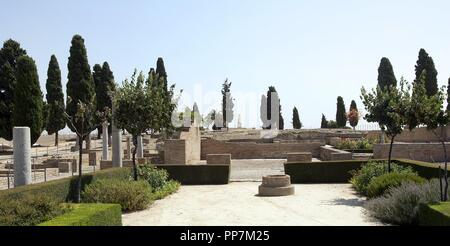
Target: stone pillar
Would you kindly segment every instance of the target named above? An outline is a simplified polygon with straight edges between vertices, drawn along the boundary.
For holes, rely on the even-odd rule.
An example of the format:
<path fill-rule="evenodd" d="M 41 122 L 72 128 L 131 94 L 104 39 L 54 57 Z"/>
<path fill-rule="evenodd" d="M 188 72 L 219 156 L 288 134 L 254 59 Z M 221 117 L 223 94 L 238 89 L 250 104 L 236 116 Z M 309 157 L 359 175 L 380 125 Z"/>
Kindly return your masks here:
<path fill-rule="evenodd" d="M 115 167 L 122 167 L 122 157 L 123 153 L 122 146 L 122 134 L 121 129 L 118 129 L 115 125 L 113 119 L 112 124 L 112 166 Z M 113 116 L 114 114 L 114 104 L 112 108 Z"/>
<path fill-rule="evenodd" d="M 31 146 L 30 127 L 13 127 L 13 145 L 14 167 L 14 183 L 15 187 L 29 184 L 32 182 L 31 169 Z"/>
<path fill-rule="evenodd" d="M 108 138 L 109 140 L 108 131 L 108 123 L 105 121 L 102 125 L 102 160 L 108 160 Z"/>
<path fill-rule="evenodd" d="M 128 159 L 131 159 L 131 137 L 129 136 L 127 136 L 127 141 L 126 145 L 127 155 Z"/>
<path fill-rule="evenodd" d="M 136 156 L 137 158 L 141 158 L 145 157 L 143 155 L 143 145 L 142 136 L 138 136 L 137 139 L 137 143 Z"/>
<path fill-rule="evenodd" d="M 90 134 L 88 134 L 85 139 L 85 148 L 88 152 L 91 148 L 91 138 Z"/>

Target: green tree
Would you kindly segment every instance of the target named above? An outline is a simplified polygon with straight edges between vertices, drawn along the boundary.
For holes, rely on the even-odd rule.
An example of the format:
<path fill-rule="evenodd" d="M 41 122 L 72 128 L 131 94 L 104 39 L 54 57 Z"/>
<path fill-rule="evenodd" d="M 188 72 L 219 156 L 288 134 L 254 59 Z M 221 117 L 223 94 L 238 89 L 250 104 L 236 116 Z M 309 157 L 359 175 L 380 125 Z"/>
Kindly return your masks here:
<path fill-rule="evenodd" d="M 64 101 L 64 95 L 62 90 L 61 79 L 61 73 L 57 59 L 54 55 L 52 55 L 49 64 L 47 74 L 46 90 L 47 92 L 46 96 L 47 102 L 46 108 L 48 117 L 46 123 L 46 129 L 49 135 L 55 134 L 55 146 L 59 145 L 58 144 L 58 132 L 65 127 L 65 123 L 64 108 L 65 108 Z"/>
<path fill-rule="evenodd" d="M 302 128 L 302 124 L 300 120 L 299 115 L 298 109 L 294 106 L 293 111 L 293 117 L 292 122 L 294 130 L 295 129 L 300 129 Z"/>
<path fill-rule="evenodd" d="M 115 86 L 114 77 L 112 71 L 111 71 L 108 63 L 104 62 L 102 66 L 99 64 L 94 65 L 93 70 L 93 78 L 95 86 L 95 90 L 97 103 L 97 111 L 103 113 L 104 113 L 112 109 L 112 102 L 111 93 L 115 90 Z M 102 122 L 98 122 L 98 126 L 97 129 L 98 133 L 98 137 L 100 137 L 102 133 Z M 111 133 L 112 131 L 111 124 L 108 128 L 108 132 Z"/>
<path fill-rule="evenodd" d="M 266 106 L 267 111 L 266 114 L 268 122 L 268 126 L 265 128 L 268 129 L 276 128 L 281 130 L 284 129 L 284 119 L 281 112 L 281 105 L 279 97 L 277 92 L 274 86 L 269 86 L 269 88 L 267 92 L 267 108 Z M 272 119 L 272 106 L 275 105 L 275 107 L 278 103 L 278 112 L 274 111 L 279 114 L 278 115 L 278 120 Z M 272 123 L 276 123 L 273 126 Z"/>
<path fill-rule="evenodd" d="M 415 66 L 415 73 L 416 77 L 415 81 L 419 80 L 421 75 L 424 70 L 426 71 L 425 86 L 428 97 L 436 94 L 438 90 L 437 75 L 438 73 L 435 67 L 434 61 L 424 49 L 420 49 L 418 58 L 417 62 Z"/>
<path fill-rule="evenodd" d="M 198 106 L 196 102 L 194 102 L 193 108 L 191 114 L 191 121 L 192 123 L 197 122 L 197 124 L 201 124 L 202 118 L 202 117 L 199 111 Z"/>
<path fill-rule="evenodd" d="M 222 91 L 221 89 L 222 97 L 222 105 L 223 123 L 223 127 L 228 128 L 228 124 L 233 121 L 234 116 L 233 107 L 234 109 L 233 97 L 232 99 L 230 90 L 232 82 L 228 82 L 227 78 L 222 85 Z"/>
<path fill-rule="evenodd" d="M 37 69 L 34 60 L 30 57 L 26 56 L 22 56 L 17 59 L 17 65 L 16 74 L 17 82 L 14 95 L 14 105 L 13 120 L 14 126 L 27 126 L 30 128 L 31 144 L 34 144 L 38 139 L 43 130 L 44 124 L 43 97 L 40 87 Z"/>
<path fill-rule="evenodd" d="M 328 122 L 324 114 L 322 114 L 321 123 L 321 127 L 322 129 L 327 128 L 328 128 Z"/>
<path fill-rule="evenodd" d="M 339 97 L 338 95 L 337 102 L 336 121 L 338 128 L 343 128 L 346 126 L 347 120 L 345 106 L 343 99 L 340 95 Z"/>
<path fill-rule="evenodd" d="M 80 146 L 82 146 L 85 139 L 97 126 L 95 88 L 92 75 L 88 61 L 87 52 L 85 47 L 84 40 L 80 35 L 74 35 L 71 42 L 69 61 L 68 59 L 68 81 L 66 86 L 67 90 L 67 98 L 66 109 L 67 117 L 66 121 L 70 129 L 77 134 Z M 75 198 L 75 203 L 80 201 L 82 170 L 82 148 L 80 147 L 79 152 L 78 175 Z"/>
<path fill-rule="evenodd" d="M 12 140 L 13 119 L 14 101 L 14 90 L 16 82 L 16 70 L 17 60 L 19 57 L 27 54 L 25 50 L 21 48 L 19 43 L 11 39 L 9 39 L 3 43 L 3 46 L 0 50 L 0 137 L 1 137 L 7 140 Z"/>
<path fill-rule="evenodd" d="M 348 121 L 349 119 L 349 123 L 353 128 L 354 130 L 357 125 L 359 120 L 359 114 L 356 103 L 353 99 L 351 102 L 351 103 L 348 115 L 347 114 Z"/>
<path fill-rule="evenodd" d="M 389 90 L 382 90 L 380 86 L 378 86 L 370 92 L 367 92 L 363 86 L 361 90 L 361 97 L 367 113 L 364 117 L 368 122 L 377 122 L 391 139 L 388 160 L 388 172 L 391 172 L 391 163 L 392 149 L 395 137 L 402 132 L 404 127 L 407 123 L 405 113 L 408 105 L 405 94 L 405 85 L 406 81 L 402 78 L 400 82 L 400 88 L 391 86 Z"/>
<path fill-rule="evenodd" d="M 447 92 L 447 106 L 446 110 L 449 111 L 450 111 L 450 78 L 448 79 Z"/>
<path fill-rule="evenodd" d="M 0 68 L 0 137 L 1 137 L 7 140 L 12 140 L 13 116 L 14 100 L 13 95 L 14 97 L 14 88 L 16 84 L 16 78 L 14 70 L 9 63 L 4 63 Z"/>
<path fill-rule="evenodd" d="M 393 86 L 393 87 L 397 86 L 397 82 L 393 69 L 393 67 L 390 62 L 388 58 L 384 57 L 380 60 L 380 64 L 378 70 L 378 86 L 383 90 L 389 89 L 389 87 Z"/>
<path fill-rule="evenodd" d="M 446 126 L 449 120 L 448 111 L 443 109 L 443 103 L 445 99 L 444 87 L 437 91 L 435 95 L 429 96 L 427 95 L 426 84 L 426 70 L 424 70 L 419 78 L 413 85 L 413 90 L 409 100 L 409 106 L 406 111 L 407 124 L 410 131 L 420 125 L 425 125 L 440 141 L 443 148 L 445 164 L 444 165 L 444 170 L 440 169 L 441 195 L 441 201 L 448 201 L 448 180 L 446 139 L 436 131 L 439 127 L 442 133 L 442 128 Z M 442 180 L 444 180 L 445 184 L 443 188 L 442 184 Z"/>

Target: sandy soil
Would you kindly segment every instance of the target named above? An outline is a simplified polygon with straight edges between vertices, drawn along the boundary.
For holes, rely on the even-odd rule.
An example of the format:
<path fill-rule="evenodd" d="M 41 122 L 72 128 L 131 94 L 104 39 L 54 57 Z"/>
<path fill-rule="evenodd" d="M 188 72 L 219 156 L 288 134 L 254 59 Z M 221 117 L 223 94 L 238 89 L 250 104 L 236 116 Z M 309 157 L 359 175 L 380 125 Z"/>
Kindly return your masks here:
<path fill-rule="evenodd" d="M 333 184 L 295 185 L 296 194 L 292 196 L 280 197 L 262 197 L 256 196 L 259 182 L 233 182 L 227 185 L 182 186 L 178 192 L 162 200 L 157 201 L 146 210 L 123 215 L 123 224 L 130 226 L 169 226 L 173 225 L 186 226 L 213 226 L 217 225 L 228 226 L 264 226 L 268 225 L 277 226 L 287 225 L 312 226 L 341 225 L 382 225 L 378 222 L 371 221 L 364 215 L 362 206 L 364 199 L 359 197 L 354 193 L 349 184 Z"/>

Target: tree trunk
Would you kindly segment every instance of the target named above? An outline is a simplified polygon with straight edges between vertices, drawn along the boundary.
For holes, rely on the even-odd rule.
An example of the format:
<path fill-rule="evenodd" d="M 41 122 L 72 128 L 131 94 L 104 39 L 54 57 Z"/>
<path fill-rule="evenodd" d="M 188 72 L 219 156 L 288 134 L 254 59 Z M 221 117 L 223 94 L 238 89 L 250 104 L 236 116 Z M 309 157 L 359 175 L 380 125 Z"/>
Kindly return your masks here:
<path fill-rule="evenodd" d="M 134 147 L 132 156 L 133 168 L 133 172 L 134 180 L 137 181 L 138 179 L 137 169 L 136 160 L 137 144 L 137 137 L 135 136 L 133 136 L 133 141 Z"/>
<path fill-rule="evenodd" d="M 393 145 L 395 136 L 392 136 L 391 139 L 390 147 L 389 151 L 388 162 L 388 173 L 392 172 L 391 171 L 391 158 Z"/>
<path fill-rule="evenodd" d="M 58 131 L 56 131 L 55 134 L 55 146 L 58 146 Z"/>
<path fill-rule="evenodd" d="M 80 148 L 79 149 L 79 158 L 78 169 L 79 173 L 77 181 L 75 197 L 75 203 L 80 203 L 81 201 L 81 194 L 82 168 L 82 151 L 83 140 L 82 136 L 78 136 Z"/>

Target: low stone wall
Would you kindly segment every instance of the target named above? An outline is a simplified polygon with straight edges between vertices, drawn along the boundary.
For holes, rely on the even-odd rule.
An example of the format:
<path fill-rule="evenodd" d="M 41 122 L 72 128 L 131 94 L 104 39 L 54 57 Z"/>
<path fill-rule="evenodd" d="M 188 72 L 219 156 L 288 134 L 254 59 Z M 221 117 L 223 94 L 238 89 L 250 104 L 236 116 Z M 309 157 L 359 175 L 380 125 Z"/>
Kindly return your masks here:
<path fill-rule="evenodd" d="M 317 157 L 319 156 L 319 147 L 325 145 L 325 141 L 318 140 L 316 141 L 291 141 L 287 142 L 279 141 L 275 141 L 272 143 L 240 142 L 230 142 L 211 139 L 202 139 L 201 144 L 201 159 L 205 161 L 207 154 L 231 154 L 233 159 L 283 159 L 287 158 L 287 153 L 296 152 L 311 152 L 312 156 Z"/>
<path fill-rule="evenodd" d="M 336 149 L 331 146 L 327 145 L 328 146 L 321 146 L 320 149 L 320 159 L 323 161 L 343 160 L 351 160 L 352 158 L 352 153 L 350 152 L 345 151 Z"/>
<path fill-rule="evenodd" d="M 392 151 L 392 158 L 400 159 L 409 159 L 422 161 L 433 162 L 445 162 L 443 147 L 440 143 L 394 143 Z M 373 158 L 379 159 L 383 159 L 388 158 L 390 144 L 375 144 L 373 152 Z M 450 155 L 450 143 L 446 143 L 446 150 Z"/>
<path fill-rule="evenodd" d="M 430 131 L 426 128 L 418 128 L 411 130 L 413 131 L 405 130 L 395 138 L 396 143 L 397 142 L 418 143 L 420 143 L 439 142 L 441 137 L 447 141 L 448 141 L 450 140 L 450 126 L 446 126 L 446 127 L 436 129 L 437 136 L 431 131 Z"/>
<path fill-rule="evenodd" d="M 311 162 L 312 160 L 312 154 L 309 152 L 296 152 L 292 153 L 288 153 L 287 156 L 287 162 Z"/>
<path fill-rule="evenodd" d="M 207 157 L 207 164 L 231 164 L 231 155 L 229 154 L 208 154 Z"/>

